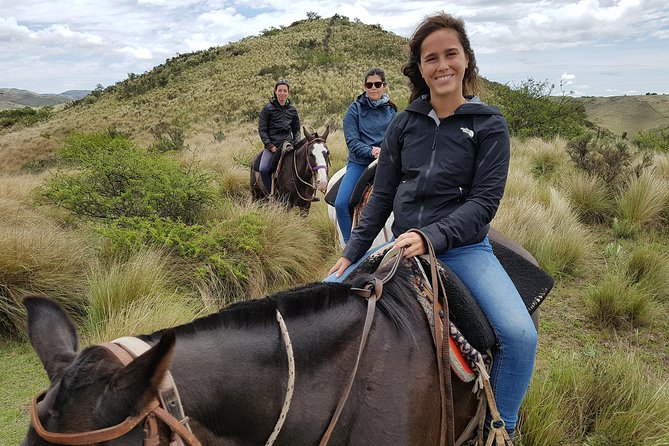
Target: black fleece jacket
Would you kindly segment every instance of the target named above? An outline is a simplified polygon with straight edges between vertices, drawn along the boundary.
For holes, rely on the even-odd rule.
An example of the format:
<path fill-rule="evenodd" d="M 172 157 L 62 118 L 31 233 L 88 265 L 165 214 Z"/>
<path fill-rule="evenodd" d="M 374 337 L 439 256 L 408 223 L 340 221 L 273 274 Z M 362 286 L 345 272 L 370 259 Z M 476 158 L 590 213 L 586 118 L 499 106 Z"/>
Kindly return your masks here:
<path fill-rule="evenodd" d="M 510 154 L 509 132 L 506 122 L 498 109 L 481 102 L 475 97 L 458 108 L 453 115 L 439 120 L 427 97 L 423 96 L 415 100 L 392 121 L 386 132 L 376 173 L 372 197 L 362 213 L 360 223 L 353 231 L 343 254 L 349 260 L 356 261 L 365 253 L 391 213 L 394 212 L 393 233 L 396 237 L 412 228 L 421 229 L 431 241 L 438 255 L 451 248 L 479 242 L 486 236 L 503 194 L 507 177 Z"/>

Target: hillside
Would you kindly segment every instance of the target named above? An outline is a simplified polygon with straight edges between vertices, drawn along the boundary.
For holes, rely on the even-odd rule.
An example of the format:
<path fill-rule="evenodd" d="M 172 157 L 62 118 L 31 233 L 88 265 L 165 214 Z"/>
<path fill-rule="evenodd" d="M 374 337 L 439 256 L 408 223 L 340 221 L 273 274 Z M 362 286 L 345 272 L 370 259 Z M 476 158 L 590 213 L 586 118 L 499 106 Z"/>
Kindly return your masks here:
<path fill-rule="evenodd" d="M 73 130 L 88 132 L 112 127 L 129 134 L 140 142 L 152 141 L 150 130 L 160 122 L 178 121 L 188 128 L 187 138 L 191 140 L 206 139 L 212 141 L 213 134 L 224 134 L 239 128 L 240 124 L 256 125 L 258 112 L 271 95 L 275 79 L 286 78 L 290 80 L 292 97 L 304 123 L 311 128 L 321 128 L 328 124 L 340 125 L 342 114 L 350 103 L 361 91 L 364 72 L 371 66 L 381 66 L 386 70 L 392 99 L 406 102 L 409 91 L 399 70 L 405 58 L 403 50 L 405 39 L 375 26 L 351 22 L 336 16 L 330 19 L 304 20 L 282 29 L 273 29 L 225 46 L 178 56 L 142 75 L 131 74 L 126 80 L 106 89 L 99 97 L 90 96 L 59 113 L 46 123 L 0 135 L 0 164 L 7 171 L 16 170 L 24 164 L 50 158 L 66 134 Z"/>
<path fill-rule="evenodd" d="M 669 95 L 647 95 L 641 96 L 597 97 L 577 98 L 577 100 L 584 106 L 589 120 L 596 124 L 608 129 L 618 136 L 626 132 L 628 136 L 633 138 L 640 129 L 647 130 L 657 128 L 669 129 Z"/>
<path fill-rule="evenodd" d="M 0 110 L 11 109 L 25 107 L 34 107 L 51 106 L 65 103 L 83 98 L 91 92 L 87 90 L 71 90 L 57 94 L 41 94 L 26 90 L 11 88 L 0 88 Z"/>

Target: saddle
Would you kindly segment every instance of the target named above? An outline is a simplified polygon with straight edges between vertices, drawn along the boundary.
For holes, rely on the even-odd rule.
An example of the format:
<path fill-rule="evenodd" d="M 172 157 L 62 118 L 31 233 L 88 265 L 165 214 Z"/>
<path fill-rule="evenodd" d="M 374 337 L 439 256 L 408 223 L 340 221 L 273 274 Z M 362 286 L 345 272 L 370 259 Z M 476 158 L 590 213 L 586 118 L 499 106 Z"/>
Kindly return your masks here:
<path fill-rule="evenodd" d="M 273 156 L 269 171 L 271 176 L 272 187 L 272 191 L 266 191 L 259 171 L 262 154 L 264 149 L 256 153 L 251 164 L 257 186 L 268 196 L 273 194 L 276 178 L 280 173 L 284 158 L 289 153 L 295 148 L 290 141 L 285 141 L 281 147 L 277 148 L 280 156 Z"/>
<path fill-rule="evenodd" d="M 437 268 L 442 278 L 448 299 L 449 313 L 450 319 L 461 332 L 465 339 L 479 352 L 485 352 L 492 351 L 497 343 L 496 336 L 487 318 L 467 288 L 447 266 L 438 260 Z M 496 256 L 512 280 L 523 300 L 530 314 L 534 313 L 539 306 L 544 300 L 554 285 L 554 281 L 552 277 L 525 257 L 519 250 L 523 248 L 492 230 L 490 234 L 491 243 Z M 377 269 L 387 249 L 376 252 L 360 263 L 358 267 L 349 274 L 347 281 L 352 280 L 359 274 L 371 273 Z M 429 265 L 421 258 L 421 266 L 424 271 L 429 271 Z M 422 282 L 424 277 L 416 277 L 414 282 Z"/>
<path fill-rule="evenodd" d="M 351 212 L 351 215 L 355 215 L 358 207 L 363 208 L 371 192 L 373 184 L 376 170 L 377 162 L 375 159 L 363 172 L 356 184 L 350 199 L 349 200 L 349 208 Z M 343 176 L 342 176 L 330 189 L 325 196 L 326 203 L 334 207 L 336 198 Z"/>

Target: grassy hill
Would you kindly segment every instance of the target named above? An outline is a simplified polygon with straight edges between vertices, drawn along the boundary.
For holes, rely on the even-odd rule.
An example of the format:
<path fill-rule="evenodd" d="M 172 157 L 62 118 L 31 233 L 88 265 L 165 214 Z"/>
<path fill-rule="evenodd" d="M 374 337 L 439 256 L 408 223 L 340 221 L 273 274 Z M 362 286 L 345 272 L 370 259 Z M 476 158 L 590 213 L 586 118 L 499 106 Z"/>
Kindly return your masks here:
<path fill-rule="evenodd" d="M 669 95 L 646 95 L 641 96 L 597 97 L 578 98 L 577 101 L 584 106 L 589 120 L 596 124 L 605 128 L 617 135 L 622 135 L 625 131 L 630 139 L 637 135 L 639 130 L 660 129 L 669 129 Z"/>
<path fill-rule="evenodd" d="M 90 91 L 84 90 L 72 90 L 57 94 L 41 94 L 26 90 L 10 88 L 0 88 L 0 110 L 11 109 L 25 107 L 35 107 L 52 106 L 80 99 L 90 93 Z"/>
<path fill-rule="evenodd" d="M 375 26 L 354 23 L 336 16 L 330 19 L 301 21 L 281 30 L 275 29 L 225 46 L 178 56 L 142 75 L 131 74 L 128 79 L 109 88 L 103 94 L 83 99 L 43 124 L 0 134 L 0 157 L 2 169 L 14 170 L 29 162 L 42 160 L 51 156 L 65 135 L 74 130 L 88 132 L 114 127 L 140 141 L 152 141 L 151 129 L 160 123 L 177 121 L 187 128 L 187 137 L 194 141 L 208 139 L 213 142 L 212 135 L 232 132 L 241 125 L 256 126 L 259 110 L 272 94 L 273 82 L 280 77 L 290 79 L 292 97 L 303 121 L 310 128 L 322 128 L 327 124 L 340 125 L 342 114 L 353 99 L 361 92 L 364 72 L 371 66 L 382 66 L 387 72 L 391 96 L 400 103 L 408 97 L 408 90 L 399 69 L 404 60 L 403 46 L 405 39 Z"/>

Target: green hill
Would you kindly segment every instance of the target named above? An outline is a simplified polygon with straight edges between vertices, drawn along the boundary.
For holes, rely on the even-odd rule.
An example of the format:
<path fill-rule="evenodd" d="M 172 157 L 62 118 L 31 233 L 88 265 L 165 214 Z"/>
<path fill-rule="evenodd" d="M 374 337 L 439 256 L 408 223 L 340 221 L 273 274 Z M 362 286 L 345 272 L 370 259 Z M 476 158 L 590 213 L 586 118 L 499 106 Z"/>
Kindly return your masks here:
<path fill-rule="evenodd" d="M 340 125 L 342 114 L 353 99 L 361 92 L 364 72 L 371 66 L 381 66 L 386 70 L 392 98 L 401 103 L 409 96 L 400 68 L 405 59 L 403 48 L 405 39 L 375 26 L 352 22 L 345 18 L 335 16 L 329 19 L 303 20 L 281 29 L 266 30 L 262 35 L 247 38 L 225 46 L 177 56 L 141 75 L 134 74 L 99 94 L 85 98 L 38 126 L 10 131 L 0 135 L 0 164 L 7 170 L 13 170 L 28 162 L 50 157 L 64 136 L 73 130 L 89 132 L 114 127 L 141 142 L 151 141 L 151 129 L 161 122 L 178 121 L 188 128 L 187 137 L 196 140 L 199 135 L 223 134 L 245 124 L 255 126 L 259 110 L 271 95 L 275 79 L 282 78 L 290 79 L 292 95 L 304 124 L 312 128 L 321 128 L 327 124 Z"/>
<path fill-rule="evenodd" d="M 619 136 L 626 132 L 629 137 L 634 137 L 639 131 L 659 128 L 664 129 L 669 129 L 669 95 L 646 95 L 641 96 L 598 97 L 578 98 L 578 102 L 584 106 L 589 120 L 611 131 Z"/>

